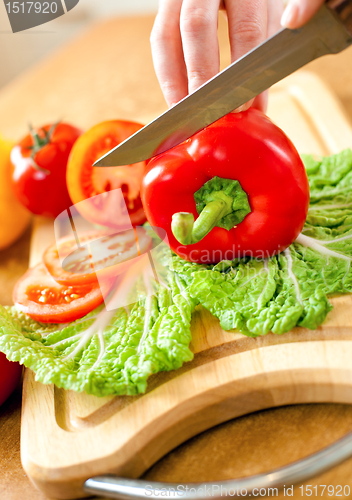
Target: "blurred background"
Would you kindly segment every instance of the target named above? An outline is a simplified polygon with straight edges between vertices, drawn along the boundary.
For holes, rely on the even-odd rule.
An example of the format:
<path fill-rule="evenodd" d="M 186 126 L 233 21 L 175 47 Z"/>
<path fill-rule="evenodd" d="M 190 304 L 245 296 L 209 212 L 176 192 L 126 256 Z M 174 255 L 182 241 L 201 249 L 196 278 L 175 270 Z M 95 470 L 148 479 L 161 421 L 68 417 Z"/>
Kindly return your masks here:
<path fill-rule="evenodd" d="M 79 4 L 65 15 L 47 24 L 23 32 L 12 34 L 4 3 L 0 2 L 0 66 L 2 70 L 0 74 L 0 88 L 7 84 L 22 72 L 76 35 L 93 23 L 101 19 L 116 16 L 126 16 L 157 13 L 158 0 L 80 0 Z"/>
<path fill-rule="evenodd" d="M 146 123 L 163 111 L 166 106 L 153 69 L 149 39 L 159 0 L 80 0 L 77 6 L 59 18 L 25 31 L 13 33 L 7 14 L 6 2 L 0 1 L 0 230 L 0 305 L 12 305 L 12 290 L 17 280 L 28 268 L 31 214 L 24 208 L 14 195 L 11 182 L 13 167 L 10 160 L 10 152 L 14 144 L 27 134 L 29 122 L 37 127 L 60 120 L 65 121 L 85 130 L 102 121 L 112 119 L 125 119 Z M 0 497 L 2 497 L 0 473 Z"/>

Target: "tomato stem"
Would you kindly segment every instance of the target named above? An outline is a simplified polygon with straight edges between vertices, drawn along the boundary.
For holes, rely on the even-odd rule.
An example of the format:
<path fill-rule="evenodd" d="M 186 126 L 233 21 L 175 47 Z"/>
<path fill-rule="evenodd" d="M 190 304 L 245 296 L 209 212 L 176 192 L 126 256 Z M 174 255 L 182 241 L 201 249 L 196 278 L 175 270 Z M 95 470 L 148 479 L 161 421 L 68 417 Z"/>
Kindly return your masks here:
<path fill-rule="evenodd" d="M 50 143 L 53 134 L 56 128 L 60 122 L 58 122 L 51 126 L 49 131 L 44 130 L 46 129 L 41 129 L 44 134 L 44 138 L 40 136 L 39 131 L 35 130 L 31 123 L 28 125 L 33 142 L 33 146 L 29 147 L 32 151 L 31 158 L 32 162 L 32 166 L 38 171 L 45 173 L 46 175 L 50 175 L 50 171 L 40 166 L 36 163 L 35 158 L 36 154 L 48 144 Z"/>

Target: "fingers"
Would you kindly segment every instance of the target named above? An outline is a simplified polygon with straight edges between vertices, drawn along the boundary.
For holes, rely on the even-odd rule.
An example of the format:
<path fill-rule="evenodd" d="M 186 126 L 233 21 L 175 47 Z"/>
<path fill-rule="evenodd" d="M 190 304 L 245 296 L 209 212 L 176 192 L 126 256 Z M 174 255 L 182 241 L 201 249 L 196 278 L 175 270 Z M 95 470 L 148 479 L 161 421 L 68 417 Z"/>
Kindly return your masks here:
<path fill-rule="evenodd" d="M 226 4 L 229 27 L 229 34 L 231 49 L 231 58 L 233 62 L 265 40 L 267 32 L 267 4 L 266 0 L 226 0 Z"/>
<path fill-rule="evenodd" d="M 222 5 L 222 0 L 160 0 L 160 5 L 151 36 L 151 41 L 153 60 L 158 79 L 167 103 L 171 106 L 206 82 L 219 71 L 219 53 L 217 33 L 218 10 Z M 232 62 L 236 60 L 277 31 L 282 11 L 282 0 L 226 0 L 226 8 L 229 25 L 229 32 Z M 256 104 L 263 109 L 265 100 L 265 96 L 256 99 Z M 316 2 L 323 0 L 301 0 L 301 3 Z M 243 109 L 247 108 L 252 103 L 248 103 Z"/>
<path fill-rule="evenodd" d="M 268 17 L 267 22 L 267 36 L 268 38 L 272 36 L 278 32 L 282 28 L 280 23 L 281 19 L 284 9 L 284 5 L 283 1 L 273 0 L 267 0 Z"/>
<path fill-rule="evenodd" d="M 212 77 L 219 72 L 219 52 L 217 32 L 218 13 L 220 5 L 220 0 L 184 0 L 182 6 L 180 20 L 180 27 L 183 46 L 184 57 L 187 70 L 188 80 L 188 90 L 190 94 Z"/>
<path fill-rule="evenodd" d="M 281 18 L 284 8 L 282 1 L 274 0 L 267 0 L 267 10 L 268 14 L 267 19 L 267 36 L 268 38 L 272 36 L 279 31 L 281 27 L 280 22 Z M 252 106 L 260 110 L 265 113 L 267 112 L 269 95 L 268 90 L 259 95 L 255 98 Z"/>
<path fill-rule="evenodd" d="M 266 39 L 267 33 L 267 4 L 266 0 L 235 0 L 226 0 L 226 6 L 229 28 L 229 35 L 231 50 L 231 61 L 234 62 Z M 236 110 L 237 112 L 247 110 L 253 103 L 253 99 Z"/>
<path fill-rule="evenodd" d="M 268 106 L 268 101 L 269 95 L 268 91 L 266 91 L 262 93 L 255 98 L 252 106 L 257 109 L 258 109 L 264 113 L 266 113 Z"/>
<path fill-rule="evenodd" d="M 294 29 L 298 28 L 305 24 L 318 10 L 323 4 L 325 0 L 291 0 L 286 8 L 281 20 L 282 26 L 287 28 Z"/>
<path fill-rule="evenodd" d="M 183 54 L 180 30 L 180 16 L 182 4 L 182 0 L 161 0 L 159 9 L 150 38 L 151 44 L 154 67 L 163 93 L 168 106 L 172 106 L 188 94 L 187 72 Z"/>

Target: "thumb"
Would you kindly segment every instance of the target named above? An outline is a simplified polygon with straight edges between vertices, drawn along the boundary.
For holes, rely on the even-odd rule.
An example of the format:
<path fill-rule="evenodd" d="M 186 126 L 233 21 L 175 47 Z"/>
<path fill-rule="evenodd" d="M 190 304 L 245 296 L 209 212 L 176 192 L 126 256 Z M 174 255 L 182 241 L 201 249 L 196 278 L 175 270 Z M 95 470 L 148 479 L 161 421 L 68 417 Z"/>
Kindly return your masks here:
<path fill-rule="evenodd" d="M 323 4 L 325 0 L 290 0 L 282 16 L 281 21 L 281 25 L 286 28 L 295 29 L 300 27 L 310 20 Z"/>

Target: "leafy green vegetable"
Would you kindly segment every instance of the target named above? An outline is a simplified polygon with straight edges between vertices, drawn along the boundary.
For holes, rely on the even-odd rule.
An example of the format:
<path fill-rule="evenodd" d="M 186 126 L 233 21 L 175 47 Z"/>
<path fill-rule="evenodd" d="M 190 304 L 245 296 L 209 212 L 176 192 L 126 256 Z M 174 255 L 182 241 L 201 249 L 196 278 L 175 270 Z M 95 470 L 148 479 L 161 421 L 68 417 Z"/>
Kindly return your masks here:
<path fill-rule="evenodd" d="M 152 283 L 154 295 L 140 293 L 139 298 L 130 309 L 122 308 L 112 311 L 100 308 L 82 319 L 68 325 L 46 325 L 35 322 L 14 308 L 0 308 L 0 349 L 11 360 L 20 362 L 34 371 L 38 380 L 44 383 L 54 383 L 60 387 L 102 396 L 111 394 L 128 395 L 143 393 L 146 389 L 148 377 L 154 373 L 176 369 L 194 357 L 188 346 L 191 340 L 191 315 L 198 302 L 220 320 L 221 327 L 226 330 L 236 329 L 249 336 L 257 336 L 272 332 L 282 334 L 297 325 L 313 329 L 321 324 L 332 307 L 328 300 L 328 295 L 352 293 L 352 151 L 346 150 L 339 154 L 320 159 L 305 155 L 304 160 L 311 188 L 311 202 L 305 227 L 297 240 L 280 255 L 265 260 L 243 259 L 221 262 L 215 266 L 200 265 L 187 262 L 163 250 L 159 256 L 162 267 L 159 283 Z"/>
<path fill-rule="evenodd" d="M 36 323 L 21 313 L 17 314 L 15 308 L 0 308 L 0 351 L 4 352 L 10 360 L 17 361 L 36 372 L 36 380 L 46 383 L 54 383 L 60 387 L 102 396 L 111 394 L 130 395 L 145 392 L 147 379 L 152 373 L 177 369 L 185 362 L 192 359 L 193 355 L 188 346 L 191 340 L 190 322 L 192 312 L 196 303 L 185 290 L 183 282 L 171 274 L 169 280 L 171 293 L 161 286 L 156 295 L 140 301 L 133 306 L 129 314 L 123 307 L 116 311 L 96 310 L 84 318 L 61 328 Z"/>
<path fill-rule="evenodd" d="M 225 263 L 220 263 L 211 270 L 193 273 L 193 280 L 190 286 L 190 294 L 220 320 L 221 325 L 226 331 L 235 328 L 245 334 L 254 336 L 266 334 L 270 331 L 280 334 L 288 331 L 296 325 L 314 329 L 321 324 L 332 307 L 328 300 L 327 295 L 352 292 L 352 273 L 350 264 L 352 259 L 352 150 L 346 150 L 339 154 L 320 159 L 307 155 L 303 158 L 309 178 L 311 193 L 311 203 L 305 227 L 296 242 L 280 255 L 265 261 L 235 261 L 222 268 Z"/>
<path fill-rule="evenodd" d="M 248 260 L 243 260 L 235 264 L 227 274 L 212 270 L 199 271 L 193 274 L 193 280 L 189 288 L 190 294 L 215 316 L 219 318 L 221 326 L 225 330 L 237 329 L 246 335 L 253 336 L 263 335 L 271 331 L 277 334 L 281 334 L 290 330 L 297 325 L 313 329 L 323 322 L 331 307 L 326 296 L 324 277 L 314 266 L 315 261 L 311 262 L 303 257 L 302 252 L 312 257 L 312 252 L 307 252 L 299 245 L 294 244 L 281 255 L 264 261 Z"/>

